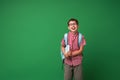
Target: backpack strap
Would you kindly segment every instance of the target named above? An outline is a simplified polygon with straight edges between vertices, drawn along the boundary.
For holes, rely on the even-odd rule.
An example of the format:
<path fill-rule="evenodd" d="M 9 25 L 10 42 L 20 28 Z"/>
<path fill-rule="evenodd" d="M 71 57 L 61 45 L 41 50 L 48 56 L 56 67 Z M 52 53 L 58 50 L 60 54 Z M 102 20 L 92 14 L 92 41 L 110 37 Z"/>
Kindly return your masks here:
<path fill-rule="evenodd" d="M 82 40 L 82 35 L 83 34 L 79 33 L 78 40 L 78 45 L 80 48 L 80 44 Z"/>
<path fill-rule="evenodd" d="M 79 36 L 78 41 L 78 45 L 80 48 L 80 44 L 82 41 L 82 34 L 80 32 L 79 34 L 78 38 Z M 83 57 L 83 54 L 82 55 Z"/>
<path fill-rule="evenodd" d="M 64 36 L 65 45 L 69 44 L 68 43 L 68 33 L 65 33 Z"/>

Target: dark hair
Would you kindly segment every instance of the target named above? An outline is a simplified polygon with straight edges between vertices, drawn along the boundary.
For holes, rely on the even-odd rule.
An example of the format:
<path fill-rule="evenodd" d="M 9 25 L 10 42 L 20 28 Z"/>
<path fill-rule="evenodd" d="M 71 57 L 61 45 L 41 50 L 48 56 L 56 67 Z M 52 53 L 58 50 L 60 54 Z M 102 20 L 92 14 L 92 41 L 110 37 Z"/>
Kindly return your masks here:
<path fill-rule="evenodd" d="M 69 19 L 67 23 L 69 27 L 69 22 L 71 21 L 75 21 L 77 25 L 79 24 L 77 19 L 73 18 Z"/>

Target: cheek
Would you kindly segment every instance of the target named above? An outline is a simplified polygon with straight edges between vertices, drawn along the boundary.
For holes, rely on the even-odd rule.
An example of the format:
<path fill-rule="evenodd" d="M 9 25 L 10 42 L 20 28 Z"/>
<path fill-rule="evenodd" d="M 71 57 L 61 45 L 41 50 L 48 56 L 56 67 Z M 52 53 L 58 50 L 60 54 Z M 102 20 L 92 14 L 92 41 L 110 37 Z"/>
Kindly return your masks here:
<path fill-rule="evenodd" d="M 71 27 L 73 26 L 69 26 L 69 29 L 73 28 Z"/>
<path fill-rule="evenodd" d="M 71 28 L 72 27 L 68 27 L 69 31 Z"/>
<path fill-rule="evenodd" d="M 74 26 L 77 28 L 78 28 L 78 26 Z"/>

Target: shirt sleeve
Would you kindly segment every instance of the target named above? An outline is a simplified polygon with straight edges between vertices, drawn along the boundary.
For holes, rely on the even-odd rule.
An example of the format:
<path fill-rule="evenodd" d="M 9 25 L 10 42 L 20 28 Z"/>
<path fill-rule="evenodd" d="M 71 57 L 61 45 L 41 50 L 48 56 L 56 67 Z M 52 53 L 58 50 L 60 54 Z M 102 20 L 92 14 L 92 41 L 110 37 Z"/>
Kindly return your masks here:
<path fill-rule="evenodd" d="M 86 45 L 86 41 L 84 37 L 85 36 L 82 36 L 82 40 L 80 44 L 81 46 L 85 46 Z"/>
<path fill-rule="evenodd" d="M 61 44 L 61 45 L 65 47 L 65 43 L 64 39 L 62 39 Z"/>

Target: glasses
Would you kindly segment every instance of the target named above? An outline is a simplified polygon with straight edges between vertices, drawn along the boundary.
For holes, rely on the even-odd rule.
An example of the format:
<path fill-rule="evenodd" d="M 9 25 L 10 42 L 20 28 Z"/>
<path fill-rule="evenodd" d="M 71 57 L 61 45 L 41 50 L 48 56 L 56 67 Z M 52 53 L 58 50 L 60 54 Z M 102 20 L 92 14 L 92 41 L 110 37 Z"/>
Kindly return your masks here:
<path fill-rule="evenodd" d="M 76 23 L 73 23 L 69 24 L 69 26 L 76 25 L 78 25 Z"/>

